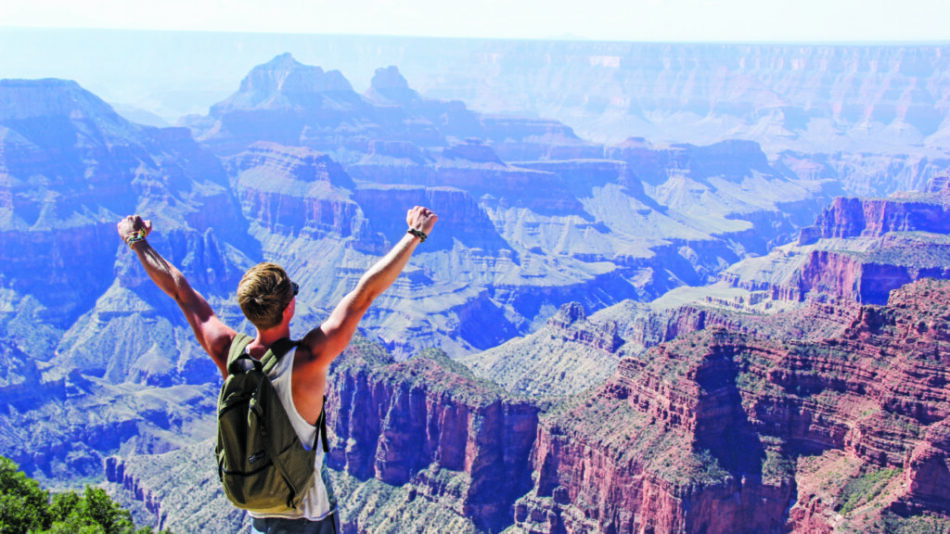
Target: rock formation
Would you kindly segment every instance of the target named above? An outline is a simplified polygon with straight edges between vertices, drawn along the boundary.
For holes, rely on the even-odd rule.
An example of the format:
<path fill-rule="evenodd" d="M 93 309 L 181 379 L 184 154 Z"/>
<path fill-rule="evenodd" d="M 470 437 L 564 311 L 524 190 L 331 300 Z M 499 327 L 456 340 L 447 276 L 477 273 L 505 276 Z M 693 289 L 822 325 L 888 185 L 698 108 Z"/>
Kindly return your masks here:
<path fill-rule="evenodd" d="M 907 515 L 908 504 L 946 518 L 950 511 L 940 493 L 950 456 L 942 433 L 947 414 L 946 362 L 948 282 L 923 281 L 895 292 L 887 306 L 864 306 L 845 330 L 825 340 L 798 342 L 712 329 L 653 348 L 643 356 L 623 359 L 615 376 L 594 394 L 565 413 L 543 417 L 532 457 L 537 474 L 533 490 L 515 505 L 515 522 L 527 532 L 758 532 L 782 529 L 791 516 L 793 532 L 811 532 L 847 524 L 868 526 Z M 812 480 L 831 474 L 843 457 L 856 465 L 834 490 L 810 485 Z M 853 494 L 869 477 L 880 482 L 880 489 Z M 904 477 L 904 485 L 889 484 L 891 477 Z M 826 504 L 815 508 L 816 497 Z M 830 519 L 821 512 L 835 510 Z"/>
<path fill-rule="evenodd" d="M 801 183 L 772 168 L 756 143 L 732 141 L 709 146 L 639 144 L 640 157 L 623 148 L 611 151 L 578 138 L 567 126 L 552 120 L 482 115 L 466 110 L 464 104 L 422 98 L 393 66 L 378 70 L 366 95 L 358 95 L 332 75 L 283 55 L 253 70 L 232 97 L 213 107 L 208 117 L 188 123 L 208 149 L 227 154 L 227 169 L 262 255 L 280 262 L 307 281 L 313 319 L 347 291 L 355 272 L 366 268 L 402 230 L 396 200 L 428 205 L 442 215 L 441 229 L 418 255 L 421 269 L 410 276 L 410 288 L 396 287 L 392 293 L 398 302 L 415 302 L 425 294 L 427 312 L 384 324 L 369 316 L 366 324 L 401 357 L 418 347 L 436 345 L 453 355 L 489 348 L 540 326 L 559 306 L 574 300 L 594 310 L 627 298 L 647 300 L 679 285 L 710 282 L 722 268 L 751 252 L 765 253 L 771 244 L 792 234 L 823 202 L 825 186 Z M 327 106 L 342 114 L 339 122 L 321 115 Z M 702 216 L 694 212 L 698 201 L 709 208 Z M 453 265 L 450 281 L 441 276 L 446 265 Z M 416 304 L 379 310 L 415 310 Z M 748 190 L 756 191 L 760 197 L 750 201 Z M 294 131 L 275 130 L 260 121 Z M 245 132 L 239 142 L 231 130 Z M 289 113 L 297 122 L 280 118 Z"/>
<path fill-rule="evenodd" d="M 923 280 L 895 291 L 888 305 L 853 307 L 815 303 L 806 308 L 740 321 L 742 328 L 709 327 L 621 359 L 616 373 L 599 388 L 546 410 L 495 392 L 489 383 L 475 381 L 463 367 L 433 352 L 397 364 L 377 346 L 358 341 L 333 369 L 329 398 L 334 479 L 344 485 L 343 524 L 357 532 L 388 531 L 385 521 L 437 533 L 442 525 L 417 523 L 419 512 L 439 518 L 449 510 L 471 522 L 458 524 L 459 531 L 578 532 L 827 532 L 850 529 L 878 531 L 930 524 L 937 531 L 950 523 L 946 489 L 950 452 L 946 429 L 950 399 L 946 347 L 950 339 L 950 281 Z M 209 444 L 190 460 L 181 454 L 107 464 L 108 477 L 159 510 L 166 527 L 183 520 L 176 500 L 184 478 L 170 479 L 163 465 L 186 471 L 204 463 L 207 471 L 185 477 L 204 488 L 215 484 Z M 555 322 L 583 320 L 578 307 L 564 307 Z M 199 500 L 214 510 L 220 497 L 208 494 Z"/>
<path fill-rule="evenodd" d="M 883 199 L 838 198 L 818 216 L 815 226 L 803 228 L 797 243 L 778 248 L 767 256 L 746 261 L 732 267 L 720 276 L 732 285 L 752 290 L 770 291 L 773 298 L 791 300 L 818 299 L 833 299 L 882 304 L 886 302 L 890 291 L 920 278 L 950 278 L 950 242 L 946 239 L 950 228 L 950 189 L 935 187 L 933 192 L 903 193 Z"/>

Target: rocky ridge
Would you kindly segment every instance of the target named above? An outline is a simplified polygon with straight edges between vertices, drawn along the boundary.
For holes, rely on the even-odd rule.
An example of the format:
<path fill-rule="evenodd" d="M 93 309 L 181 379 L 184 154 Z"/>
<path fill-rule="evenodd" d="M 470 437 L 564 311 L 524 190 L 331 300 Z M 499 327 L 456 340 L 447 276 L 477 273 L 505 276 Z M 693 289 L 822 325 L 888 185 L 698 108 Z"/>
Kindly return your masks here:
<path fill-rule="evenodd" d="M 885 303 L 891 290 L 921 278 L 950 278 L 950 250 L 948 244 L 950 190 L 937 179 L 932 191 L 896 194 L 885 199 L 838 198 L 819 215 L 815 225 L 801 230 L 798 242 L 777 248 L 765 257 L 748 260 L 729 268 L 720 275 L 721 279 L 734 286 L 756 291 L 768 291 L 773 299 L 799 301 L 806 299 L 836 299 L 881 304 Z"/>
<path fill-rule="evenodd" d="M 793 531 L 810 531 L 818 523 L 830 528 L 845 524 L 882 525 L 889 513 L 905 516 L 906 501 L 918 502 L 916 510 L 946 516 L 950 508 L 934 494 L 950 454 L 940 437 L 947 414 L 946 362 L 940 349 L 947 336 L 946 298 L 950 289 L 947 282 L 923 281 L 896 291 L 887 307 L 865 306 L 841 334 L 824 340 L 797 342 L 711 329 L 650 349 L 644 356 L 622 359 L 616 375 L 593 395 L 563 412 L 544 416 L 532 456 L 537 475 L 532 492 L 516 504 L 516 523 L 527 532 L 648 531 L 695 532 L 754 532 L 783 528 L 791 514 Z M 810 476 L 829 468 L 840 454 L 853 459 L 858 466 L 849 483 L 873 475 L 904 480 L 880 494 L 860 495 L 862 513 L 852 515 L 847 493 L 820 495 L 798 492 L 806 477 L 795 466 L 808 459 L 820 465 Z M 824 498 L 824 505 L 814 506 L 815 498 Z"/>

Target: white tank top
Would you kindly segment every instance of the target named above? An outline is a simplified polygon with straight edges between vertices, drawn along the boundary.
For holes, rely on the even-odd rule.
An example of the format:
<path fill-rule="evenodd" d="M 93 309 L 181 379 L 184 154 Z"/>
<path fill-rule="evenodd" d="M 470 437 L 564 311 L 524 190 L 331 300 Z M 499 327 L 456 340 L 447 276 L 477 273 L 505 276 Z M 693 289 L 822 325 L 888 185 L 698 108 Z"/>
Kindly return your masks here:
<path fill-rule="evenodd" d="M 306 494 L 296 510 L 289 510 L 284 513 L 271 513 L 261 514 L 250 512 L 251 516 L 257 518 L 275 517 L 294 519 L 322 520 L 334 510 L 335 503 L 330 486 L 325 464 L 325 455 L 321 442 L 316 440 L 319 429 L 305 420 L 296 409 L 292 396 L 292 374 L 295 349 L 291 349 L 268 374 L 277 392 L 290 421 L 299 439 L 308 450 L 316 444 L 317 451 L 314 467 L 314 484 Z"/>

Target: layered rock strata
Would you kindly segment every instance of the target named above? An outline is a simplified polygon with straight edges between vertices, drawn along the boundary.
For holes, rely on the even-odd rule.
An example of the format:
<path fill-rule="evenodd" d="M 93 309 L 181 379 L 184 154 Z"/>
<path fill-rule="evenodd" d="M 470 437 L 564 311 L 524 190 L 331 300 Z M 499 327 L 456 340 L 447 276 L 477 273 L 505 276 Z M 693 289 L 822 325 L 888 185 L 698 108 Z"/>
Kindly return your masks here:
<path fill-rule="evenodd" d="M 855 518 L 859 524 L 913 508 L 950 518 L 941 490 L 950 454 L 943 437 L 950 391 L 946 386 L 950 374 L 943 348 L 950 339 L 947 306 L 950 284 L 925 280 L 894 292 L 888 306 L 863 306 L 847 329 L 833 337 L 817 341 L 800 341 L 712 329 L 653 348 L 643 356 L 622 359 L 616 375 L 594 394 L 563 414 L 543 418 L 532 456 L 537 474 L 532 491 L 516 505 L 516 523 L 529 532 L 755 532 L 780 530 L 790 519 L 795 532 L 807 532 L 823 521 L 813 502 L 815 495 L 798 489 L 808 486 L 806 476 L 819 476 L 828 463 L 808 475 L 794 466 L 808 458 L 827 458 L 833 450 L 855 460 L 854 480 L 837 494 L 825 495 L 835 512 L 849 513 L 856 483 L 879 472 L 885 481 L 894 473 L 903 473 L 903 488 L 859 497 L 861 505 L 876 512 Z M 781 322 L 781 314 L 769 320 Z"/>
<path fill-rule="evenodd" d="M 885 199 L 838 198 L 818 216 L 816 225 L 802 229 L 798 242 L 778 248 L 765 257 L 744 261 L 726 270 L 719 277 L 734 286 L 756 291 L 769 291 L 773 299 L 798 301 L 840 299 L 865 303 L 885 304 L 892 289 L 922 278 L 950 278 L 950 222 L 950 190 L 945 185 L 926 192 L 896 194 Z"/>
<path fill-rule="evenodd" d="M 476 382 L 465 368 L 437 354 L 417 356 L 400 364 L 368 361 L 358 348 L 332 370 L 332 384 L 328 393 L 329 418 L 335 438 L 329 459 L 330 466 L 362 479 L 372 477 L 392 485 L 414 484 L 424 496 L 434 499 L 448 496 L 451 507 L 483 529 L 497 531 L 510 524 L 512 503 L 529 488 L 531 473 L 528 458 L 537 432 L 538 408 L 530 403 L 512 399 L 493 391 L 492 386 Z M 465 477 L 462 485 L 441 486 L 439 472 L 457 472 Z"/>

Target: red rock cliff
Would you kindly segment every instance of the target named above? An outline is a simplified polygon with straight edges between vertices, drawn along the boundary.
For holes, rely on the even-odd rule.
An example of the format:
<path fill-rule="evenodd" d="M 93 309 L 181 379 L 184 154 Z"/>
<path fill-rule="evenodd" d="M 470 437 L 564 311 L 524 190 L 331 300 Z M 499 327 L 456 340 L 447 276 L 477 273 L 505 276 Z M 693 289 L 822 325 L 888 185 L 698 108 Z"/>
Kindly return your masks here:
<path fill-rule="evenodd" d="M 906 484 L 876 496 L 879 513 L 922 511 L 950 518 L 945 477 L 950 460 L 946 424 L 950 409 L 950 363 L 943 348 L 950 339 L 950 282 L 922 281 L 895 292 L 888 306 L 864 306 L 854 316 L 851 325 L 835 336 L 818 341 L 767 339 L 760 325 L 758 336 L 715 329 L 683 337 L 622 361 L 615 376 L 590 397 L 565 413 L 543 417 L 532 456 L 537 473 L 533 489 L 515 505 L 515 524 L 529 532 L 766 532 L 787 529 L 804 533 L 829 528 L 808 479 L 816 473 L 801 471 L 796 465 L 836 453 L 852 459 L 856 477 L 877 473 L 901 472 Z M 844 481 L 839 494 L 824 495 L 840 509 L 849 494 Z M 771 321 L 787 321 L 781 314 Z"/>
<path fill-rule="evenodd" d="M 498 531 L 510 524 L 512 502 L 529 489 L 531 469 L 528 459 L 537 431 L 538 408 L 529 403 L 508 398 L 496 392 L 486 383 L 478 383 L 465 368 L 438 354 L 420 355 L 399 364 L 388 362 L 357 346 L 334 370 L 328 396 L 328 417 L 335 435 L 330 456 L 330 466 L 363 479 L 373 477 L 393 485 L 412 484 L 425 496 L 448 504 L 483 528 Z M 466 481 L 459 487 L 445 485 L 437 474 L 438 470 L 461 473 Z"/>
<path fill-rule="evenodd" d="M 803 230 L 800 241 L 807 242 L 820 238 L 844 238 L 862 236 L 883 236 L 886 232 L 901 231 L 916 231 L 942 233 L 950 233 L 950 189 L 935 190 L 932 195 L 893 197 L 882 199 L 849 198 L 839 197 L 818 216 L 815 226 Z"/>

